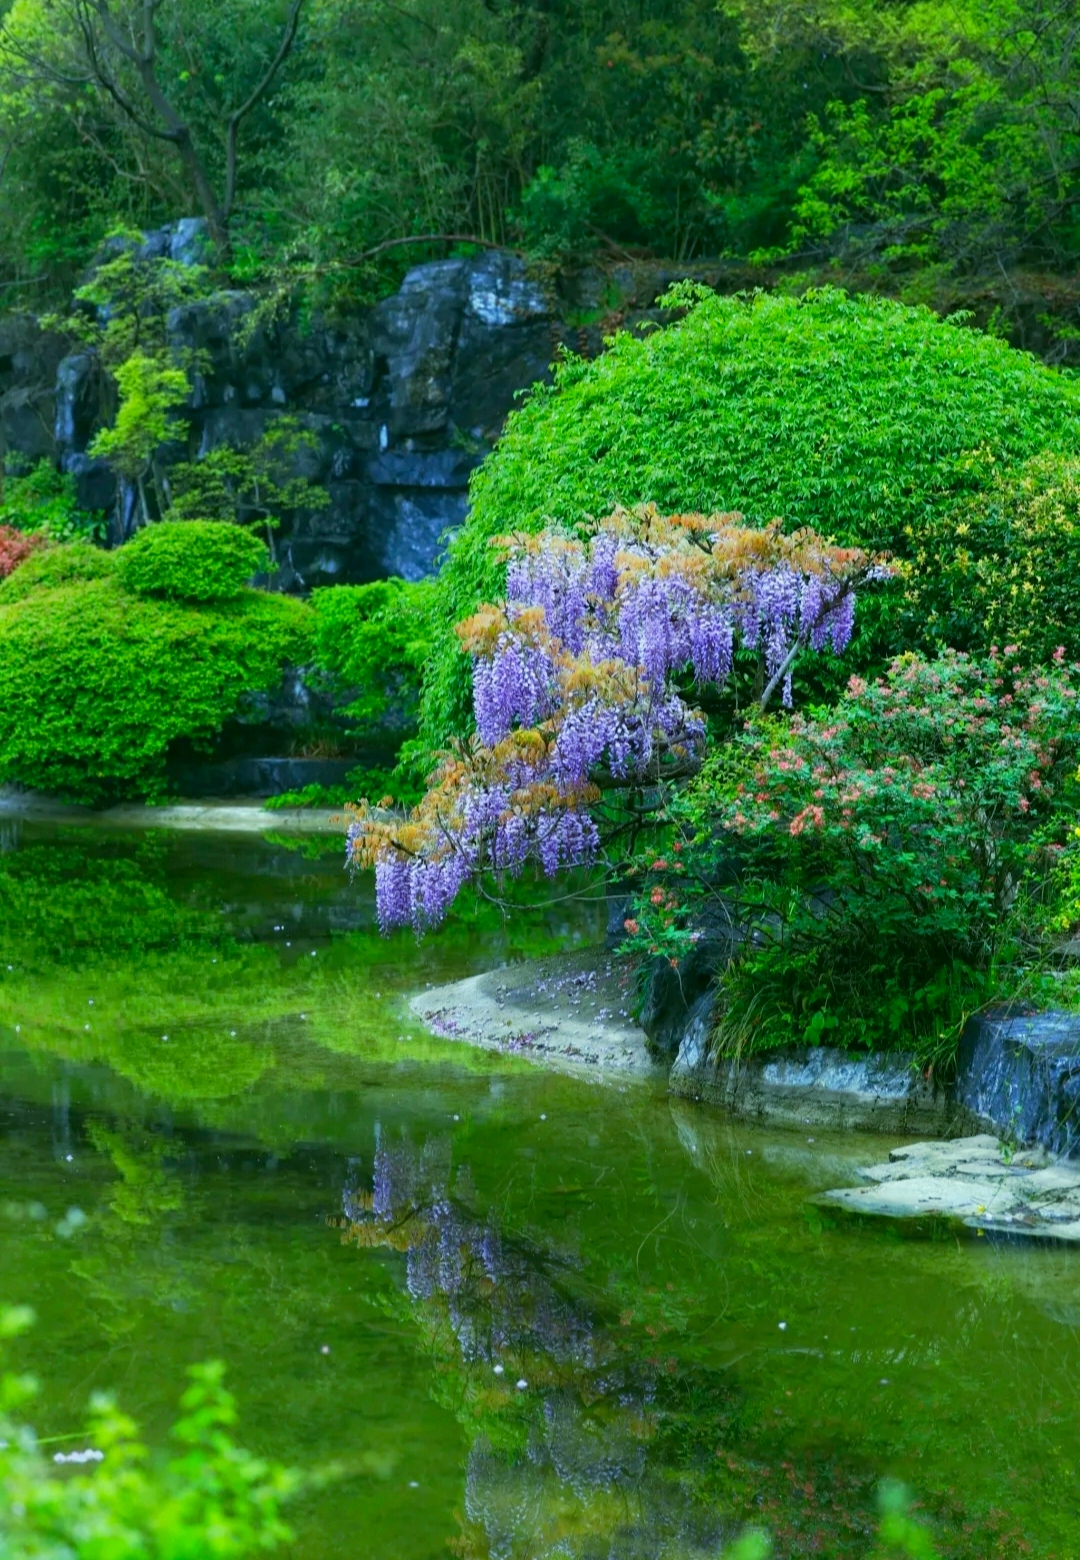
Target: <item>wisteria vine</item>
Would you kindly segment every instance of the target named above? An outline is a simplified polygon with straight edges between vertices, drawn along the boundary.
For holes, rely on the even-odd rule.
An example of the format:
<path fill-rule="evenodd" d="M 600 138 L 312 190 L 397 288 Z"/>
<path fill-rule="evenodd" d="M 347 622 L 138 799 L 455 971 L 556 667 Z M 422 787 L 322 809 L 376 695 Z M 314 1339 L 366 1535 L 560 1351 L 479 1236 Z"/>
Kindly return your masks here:
<path fill-rule="evenodd" d="M 612 514 L 584 541 L 554 531 L 502 541 L 507 557 L 506 600 L 480 610 L 456 629 L 471 659 L 476 737 L 444 757 L 422 802 L 407 819 L 388 818 L 361 803 L 349 829 L 349 859 L 376 870 L 377 916 L 384 931 L 410 923 L 418 933 L 440 922 L 463 886 L 488 871 L 518 874 L 533 860 L 547 876 L 594 861 L 601 844 L 592 810 L 606 787 L 652 786 L 689 772 L 701 762 L 706 723 L 677 686 L 689 673 L 697 685 L 722 685 L 729 678 L 738 646 L 760 652 L 764 669 L 763 706 L 779 688 L 784 705 L 791 704 L 793 668 L 802 652 L 843 651 L 852 637 L 858 586 L 888 567 L 859 550 L 833 547 L 808 530 L 785 535 L 779 525 L 751 529 L 736 515 L 664 517 L 650 506 Z"/>

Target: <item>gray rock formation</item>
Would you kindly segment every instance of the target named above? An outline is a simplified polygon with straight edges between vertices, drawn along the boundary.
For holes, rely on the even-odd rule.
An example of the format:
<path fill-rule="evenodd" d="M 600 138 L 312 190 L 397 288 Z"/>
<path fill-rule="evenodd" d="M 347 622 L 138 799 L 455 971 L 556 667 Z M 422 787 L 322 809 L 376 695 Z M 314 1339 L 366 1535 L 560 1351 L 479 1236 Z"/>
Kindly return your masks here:
<path fill-rule="evenodd" d="M 166 323 L 170 342 L 203 363 L 167 459 L 191 459 L 226 444 L 249 447 L 283 414 L 298 418 L 316 438 L 305 474 L 328 488 L 330 506 L 298 514 L 279 538 L 279 588 L 294 590 L 398 574 L 412 580 L 433 571 L 446 533 L 465 518 L 468 477 L 495 441 L 519 392 L 547 377 L 562 345 L 592 355 L 612 326 L 662 318 L 654 301 L 682 272 L 629 264 L 614 272 L 586 271 L 554 287 L 540 284 L 519 257 L 503 251 L 421 265 L 408 272 L 397 294 L 343 317 L 260 317 L 254 295 L 229 290 L 173 310 Z M 86 453 L 93 435 L 115 415 L 112 392 L 92 352 L 71 351 L 24 315 L 0 321 L 0 459 L 11 466 L 49 457 L 74 475 L 83 507 L 109 511 L 112 542 L 124 541 L 137 521 L 133 494 L 118 490 L 109 469 Z M 147 235 L 138 256 L 190 264 L 204 258 L 205 233 L 200 220 L 187 219 Z M 702 278 L 729 287 L 746 279 L 714 270 Z"/>
<path fill-rule="evenodd" d="M 58 367 L 64 355 L 64 345 L 60 338 L 42 330 L 32 316 L 20 314 L 0 318 L 0 459 L 11 451 L 27 463 L 55 455 L 56 388 Z"/>
<path fill-rule="evenodd" d="M 170 343 L 202 364 L 169 456 L 178 460 L 204 456 L 222 445 L 250 447 L 283 415 L 296 416 L 315 438 L 314 453 L 301 453 L 302 474 L 327 487 L 330 506 L 299 513 L 279 539 L 280 586 L 289 589 L 378 578 L 393 573 L 415 580 L 435 567 L 444 533 L 464 518 L 468 477 L 497 436 L 517 391 L 546 376 L 561 338 L 547 297 L 514 256 L 493 251 L 474 260 L 454 260 L 414 268 L 398 293 L 342 322 L 257 319 L 253 296 L 227 291 L 174 309 L 166 322 Z M 75 475 L 82 504 L 110 510 L 113 541 L 125 540 L 135 520 L 130 495 L 117 491 L 107 468 L 86 453 L 94 434 L 111 416 L 94 354 L 79 351 L 60 362 L 55 381 L 54 452 L 61 466 Z M 192 235 L 152 236 L 144 249 L 182 258 Z M 21 438 L 9 436 L 6 447 L 28 455 L 48 453 L 39 437 L 32 453 Z"/>
<path fill-rule="evenodd" d="M 779 1125 L 804 1126 L 833 1130 L 945 1134 L 961 1127 L 953 1100 L 922 1077 L 910 1056 L 899 1054 L 852 1054 L 828 1047 L 796 1047 L 739 1060 L 715 1057 L 710 1050 L 711 998 L 707 992 L 696 1004 L 669 1076 L 672 1093 L 718 1105 L 736 1117 Z"/>
<path fill-rule="evenodd" d="M 1080 1153 L 1080 1015 L 1057 1012 L 1018 1014 L 1000 1011 L 975 1016 L 967 1025 L 958 1057 L 957 1100 L 987 1127 L 1017 1143 L 1040 1145 L 1053 1154 L 1071 1156 Z"/>
<path fill-rule="evenodd" d="M 676 967 L 663 955 L 655 957 L 644 971 L 643 994 L 639 1017 L 650 1052 L 657 1060 L 673 1062 L 691 1030 L 705 1034 L 712 1028 L 714 990 L 718 972 L 727 966 L 747 936 L 747 929 L 737 918 L 737 907 L 718 896 L 701 917 L 696 941 Z"/>

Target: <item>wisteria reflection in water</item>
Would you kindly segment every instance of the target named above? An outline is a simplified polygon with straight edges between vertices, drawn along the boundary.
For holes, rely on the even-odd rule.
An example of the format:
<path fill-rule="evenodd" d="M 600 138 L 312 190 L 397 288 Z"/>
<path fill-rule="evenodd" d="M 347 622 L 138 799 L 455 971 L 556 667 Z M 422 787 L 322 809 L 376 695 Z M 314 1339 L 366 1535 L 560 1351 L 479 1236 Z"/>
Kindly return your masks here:
<path fill-rule="evenodd" d="M 539 1246 L 479 1212 L 468 1167 L 453 1167 L 449 1138 L 429 1138 L 420 1146 L 378 1134 L 370 1192 L 357 1179 L 343 1192 L 343 1239 L 361 1247 L 386 1246 L 403 1253 L 409 1306 L 437 1358 L 437 1380 L 455 1383 L 447 1398 L 472 1437 L 465 1478 L 465 1531 L 457 1552 L 501 1560 L 559 1555 L 581 1560 L 632 1560 L 716 1555 L 733 1533 L 733 1525 L 694 1496 L 692 1466 L 670 1466 L 659 1425 L 678 1413 L 678 1400 L 687 1387 L 673 1360 L 641 1359 L 620 1335 L 617 1319 L 607 1321 L 574 1292 L 581 1266 L 572 1255 Z"/>

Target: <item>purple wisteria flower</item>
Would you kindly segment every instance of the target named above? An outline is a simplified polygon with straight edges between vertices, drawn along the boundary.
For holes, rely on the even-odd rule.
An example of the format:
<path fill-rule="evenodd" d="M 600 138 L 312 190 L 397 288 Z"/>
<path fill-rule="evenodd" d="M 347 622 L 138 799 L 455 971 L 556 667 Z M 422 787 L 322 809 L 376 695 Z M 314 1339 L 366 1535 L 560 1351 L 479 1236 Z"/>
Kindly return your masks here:
<path fill-rule="evenodd" d="M 721 685 L 730 677 L 739 645 L 762 654 L 768 693 L 777 685 L 790 706 L 794 662 L 803 651 L 841 653 L 853 638 L 856 582 L 882 573 L 867 557 L 834 551 L 808 532 L 788 539 L 776 525 L 760 533 L 732 523 L 733 517 L 689 517 L 668 521 L 643 510 L 637 530 L 623 513 L 612 516 L 589 542 L 556 532 L 517 546 L 509 563 L 501 632 L 491 642 L 491 615 L 474 621 L 481 624 L 471 642 L 474 710 L 479 744 L 447 792 L 431 791 L 433 803 L 412 828 L 410 848 L 391 838 L 375 853 L 377 916 L 383 930 L 410 924 L 419 932 L 440 922 L 464 883 L 487 869 L 519 875 L 531 861 L 548 875 L 593 861 L 601 844 L 590 808 L 594 782 L 652 785 L 700 759 L 706 723 L 685 697 L 688 684 Z"/>

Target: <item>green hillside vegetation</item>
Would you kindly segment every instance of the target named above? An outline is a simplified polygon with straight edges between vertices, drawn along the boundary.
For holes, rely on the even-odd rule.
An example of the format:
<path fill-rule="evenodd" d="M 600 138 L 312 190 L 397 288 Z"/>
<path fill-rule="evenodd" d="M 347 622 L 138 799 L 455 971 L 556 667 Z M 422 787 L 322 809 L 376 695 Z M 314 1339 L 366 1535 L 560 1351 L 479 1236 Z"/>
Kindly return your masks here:
<path fill-rule="evenodd" d="M 0 131 L 6 151 L 0 202 L 0 266 L 13 303 L 62 296 L 107 232 L 201 214 L 210 224 L 221 260 L 239 281 L 305 277 L 318 295 L 341 301 L 383 292 L 410 262 L 443 256 L 461 238 L 516 245 L 547 267 L 625 263 L 645 254 L 688 265 L 714 259 L 843 279 L 947 310 L 966 304 L 1025 344 L 1073 356 L 1077 323 L 1078 40 L 1070 8 L 1023 0 L 937 5 L 840 0 L 782 10 L 767 0 L 600 0 L 505 6 L 425 0 L 357 8 L 346 0 L 228 0 L 210 10 L 196 0 L 172 0 L 148 12 L 126 0 L 110 8 L 112 35 L 100 7 L 58 9 L 44 0 L 16 0 L 5 8 L 0 44 Z M 117 40 L 140 29 L 152 15 L 152 68 L 142 74 Z"/>

